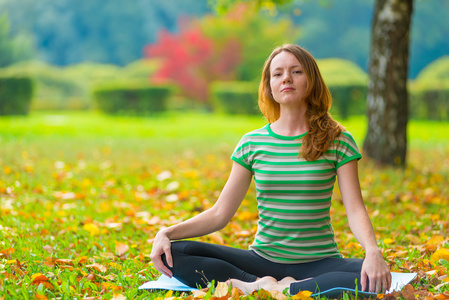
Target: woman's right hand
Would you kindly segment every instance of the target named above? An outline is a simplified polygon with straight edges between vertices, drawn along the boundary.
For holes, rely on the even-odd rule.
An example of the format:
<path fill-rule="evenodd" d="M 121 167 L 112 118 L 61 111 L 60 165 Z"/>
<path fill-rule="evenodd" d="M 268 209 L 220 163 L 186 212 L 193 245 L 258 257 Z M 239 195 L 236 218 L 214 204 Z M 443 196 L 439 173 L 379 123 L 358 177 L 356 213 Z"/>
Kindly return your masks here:
<path fill-rule="evenodd" d="M 154 266 L 158 271 L 167 276 L 171 278 L 173 275 L 172 271 L 163 263 L 162 259 L 162 255 L 165 254 L 166 261 L 169 267 L 173 267 L 173 261 L 171 253 L 171 245 L 170 240 L 167 236 L 164 230 L 162 230 L 157 233 L 153 243 L 153 247 L 150 255 L 150 259 L 152 260 Z"/>

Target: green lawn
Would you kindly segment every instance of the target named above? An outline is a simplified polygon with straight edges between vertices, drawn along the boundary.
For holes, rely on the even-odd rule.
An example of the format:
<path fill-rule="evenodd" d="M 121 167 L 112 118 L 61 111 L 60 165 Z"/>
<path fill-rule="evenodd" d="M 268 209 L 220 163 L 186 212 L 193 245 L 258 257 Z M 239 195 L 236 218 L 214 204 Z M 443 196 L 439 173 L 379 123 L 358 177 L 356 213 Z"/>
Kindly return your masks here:
<path fill-rule="evenodd" d="M 242 134 L 265 125 L 264 118 L 191 113 L 171 113 L 153 118 L 111 117 L 92 112 L 38 112 L 26 117 L 0 117 L 0 299 L 31 299 L 41 295 L 74 299 L 89 297 L 108 299 L 122 294 L 129 299 L 158 298 L 161 294 L 137 290 L 139 285 L 158 276 L 149 261 L 152 239 L 159 228 L 184 220 L 211 206 L 225 183 L 231 164 L 229 157 Z M 448 248 L 449 160 L 449 123 L 411 121 L 409 125 L 409 150 L 407 167 L 403 169 L 379 167 L 367 158 L 360 160 L 360 179 L 365 200 L 377 233 L 378 240 L 393 271 L 435 271 L 415 286 L 418 290 L 436 295 L 449 289 L 435 290 L 449 270 L 434 254 L 442 245 Z M 255 231 L 255 190 L 252 186 L 242 206 L 228 227 L 216 234 L 201 239 L 245 248 L 252 242 L 248 234 Z M 346 256 L 363 257 L 363 253 L 348 229 L 344 211 L 336 187 L 332 214 L 341 252 Z M 361 147 L 366 129 L 366 119 L 361 116 L 342 121 Z"/>

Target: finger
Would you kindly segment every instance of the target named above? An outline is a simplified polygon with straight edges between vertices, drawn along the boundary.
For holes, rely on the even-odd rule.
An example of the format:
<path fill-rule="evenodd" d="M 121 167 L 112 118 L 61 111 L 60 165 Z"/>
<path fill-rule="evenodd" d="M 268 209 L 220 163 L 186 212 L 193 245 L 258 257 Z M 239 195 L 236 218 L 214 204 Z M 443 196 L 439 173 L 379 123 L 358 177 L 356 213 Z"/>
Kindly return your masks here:
<path fill-rule="evenodd" d="M 369 292 L 374 293 L 376 291 L 376 287 L 377 283 L 375 278 L 370 278 L 369 283 Z"/>
<path fill-rule="evenodd" d="M 166 261 L 168 266 L 171 268 L 173 267 L 173 259 L 171 253 L 171 249 L 166 249 L 164 252 Z"/>
<path fill-rule="evenodd" d="M 367 274 L 363 271 L 361 273 L 361 287 L 362 291 L 366 291 L 367 278 Z"/>
<path fill-rule="evenodd" d="M 386 276 L 384 283 L 384 292 L 386 292 L 390 289 L 391 283 L 391 274 L 389 271 L 388 274 Z"/>
<path fill-rule="evenodd" d="M 155 265 L 156 270 L 157 270 L 163 274 L 171 278 L 172 277 L 172 273 L 170 269 L 168 269 L 162 261 L 161 259 L 157 260 L 154 260 L 153 263 L 154 267 Z"/>

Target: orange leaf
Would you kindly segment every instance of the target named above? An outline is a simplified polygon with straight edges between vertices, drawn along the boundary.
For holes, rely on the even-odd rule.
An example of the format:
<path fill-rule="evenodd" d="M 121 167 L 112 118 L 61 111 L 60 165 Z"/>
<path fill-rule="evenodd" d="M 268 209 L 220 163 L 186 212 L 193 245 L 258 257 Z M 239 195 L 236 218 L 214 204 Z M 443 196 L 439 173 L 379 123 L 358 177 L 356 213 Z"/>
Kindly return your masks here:
<path fill-rule="evenodd" d="M 44 295 L 36 294 L 35 297 L 35 299 L 40 300 L 48 300 L 48 298 Z"/>
<path fill-rule="evenodd" d="M 415 294 L 414 296 L 415 290 L 411 284 L 408 284 L 402 289 L 401 293 L 404 298 L 408 300 L 415 300 Z"/>
<path fill-rule="evenodd" d="M 90 265 L 85 266 L 88 268 L 92 268 L 98 271 L 103 273 L 107 271 L 107 268 L 106 267 L 102 265 L 97 263 L 94 263 Z"/>
<path fill-rule="evenodd" d="M 219 232 L 215 232 L 209 235 L 209 236 L 212 241 L 218 244 L 223 245 L 225 244 L 224 240 Z"/>
<path fill-rule="evenodd" d="M 34 285 L 36 282 L 47 281 L 48 281 L 48 278 L 44 275 L 40 273 L 36 273 L 31 276 L 32 282 Z"/>
<path fill-rule="evenodd" d="M 238 288 L 237 287 L 233 287 L 231 291 L 231 295 L 230 300 L 238 300 L 240 297 L 241 296 L 245 294 Z"/>
<path fill-rule="evenodd" d="M 116 242 L 116 252 L 118 256 L 122 256 L 124 254 L 129 250 L 129 246 L 127 244 L 120 242 Z"/>
<path fill-rule="evenodd" d="M 59 265 L 66 265 L 73 266 L 74 264 L 74 260 L 72 259 L 57 259 L 53 261 L 55 262 L 55 263 Z"/>

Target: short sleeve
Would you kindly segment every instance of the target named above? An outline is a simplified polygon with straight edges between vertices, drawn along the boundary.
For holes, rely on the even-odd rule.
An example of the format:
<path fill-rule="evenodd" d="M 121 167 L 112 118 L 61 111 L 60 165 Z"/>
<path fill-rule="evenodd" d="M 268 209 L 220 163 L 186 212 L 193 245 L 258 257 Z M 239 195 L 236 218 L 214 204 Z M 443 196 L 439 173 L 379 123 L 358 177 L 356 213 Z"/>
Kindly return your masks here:
<path fill-rule="evenodd" d="M 336 156 L 337 160 L 336 161 L 336 167 L 337 169 L 341 166 L 348 162 L 356 159 L 359 160 L 362 158 L 360 151 L 356 143 L 351 134 L 347 131 L 345 131 L 335 140 Z"/>
<path fill-rule="evenodd" d="M 246 137 L 244 136 L 239 142 L 236 147 L 231 157 L 232 160 L 238 163 L 250 171 L 253 172 L 252 165 L 249 158 L 250 154 L 250 143 Z"/>

